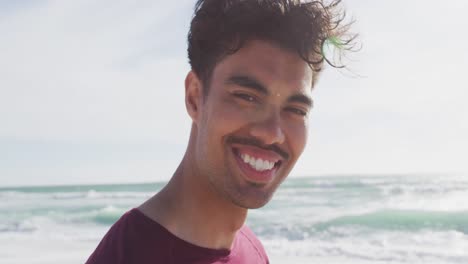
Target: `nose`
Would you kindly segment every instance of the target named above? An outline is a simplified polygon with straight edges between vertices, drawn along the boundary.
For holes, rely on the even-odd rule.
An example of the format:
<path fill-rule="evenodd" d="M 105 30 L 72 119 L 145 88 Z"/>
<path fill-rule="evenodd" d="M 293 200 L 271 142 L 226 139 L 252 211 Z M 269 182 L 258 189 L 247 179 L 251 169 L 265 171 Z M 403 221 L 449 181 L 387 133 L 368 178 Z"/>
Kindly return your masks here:
<path fill-rule="evenodd" d="M 279 113 L 272 113 L 267 117 L 251 125 L 250 131 L 250 135 L 262 141 L 265 145 L 282 144 L 285 140 L 285 135 L 282 127 L 280 115 Z"/>

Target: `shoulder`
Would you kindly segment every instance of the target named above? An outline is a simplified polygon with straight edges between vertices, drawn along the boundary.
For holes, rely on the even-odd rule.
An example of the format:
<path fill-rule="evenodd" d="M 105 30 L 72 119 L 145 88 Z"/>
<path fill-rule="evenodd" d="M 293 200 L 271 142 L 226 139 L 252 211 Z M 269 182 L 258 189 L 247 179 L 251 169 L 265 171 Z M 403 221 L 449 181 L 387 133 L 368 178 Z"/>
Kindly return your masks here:
<path fill-rule="evenodd" d="M 129 211 L 120 217 L 118 221 L 114 223 L 102 239 L 95 250 L 89 258 L 86 264 L 100 263 L 107 262 L 120 263 L 121 256 L 120 255 L 124 246 L 123 241 L 125 240 L 124 238 L 128 224 L 132 217 L 132 211 Z"/>
<path fill-rule="evenodd" d="M 241 241 L 239 242 L 245 245 L 243 246 L 249 245 L 251 248 L 258 256 L 264 263 L 269 263 L 267 255 L 265 250 L 261 242 L 253 232 L 248 226 L 245 225 L 239 230 L 238 235 L 238 239 Z"/>
<path fill-rule="evenodd" d="M 156 257 L 163 259 L 166 257 L 161 251 L 155 252 L 154 248 L 161 249 L 163 253 L 169 244 L 170 237 L 164 228 L 144 215 L 136 209 L 132 209 L 126 213 L 110 228 L 86 263 L 88 264 L 99 263 L 145 263 L 149 259 L 153 259 Z"/>

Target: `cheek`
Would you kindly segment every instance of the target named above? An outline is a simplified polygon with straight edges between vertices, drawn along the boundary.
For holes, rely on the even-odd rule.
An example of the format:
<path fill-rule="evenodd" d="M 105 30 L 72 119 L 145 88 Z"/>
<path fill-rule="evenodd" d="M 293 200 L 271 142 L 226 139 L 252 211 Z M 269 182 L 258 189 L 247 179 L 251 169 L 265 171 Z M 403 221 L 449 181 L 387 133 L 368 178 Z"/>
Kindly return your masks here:
<path fill-rule="evenodd" d="M 215 125 L 217 130 L 222 130 L 223 133 L 229 133 L 234 132 L 240 129 L 246 125 L 254 121 L 255 117 L 255 110 L 245 107 L 240 107 L 237 103 L 230 99 L 225 99 L 217 105 L 211 109 L 212 120 L 217 120 Z"/>
<path fill-rule="evenodd" d="M 308 136 L 308 124 L 305 120 L 304 123 L 300 123 L 292 124 L 287 127 L 287 132 L 289 139 L 289 143 L 292 149 L 297 157 L 302 154 L 303 151 L 306 145 Z"/>
<path fill-rule="evenodd" d="M 223 143 L 227 136 L 237 131 L 250 121 L 245 118 L 249 116 L 231 103 L 219 100 L 219 102 L 210 105 L 204 109 L 203 120 L 198 130 L 201 131 L 203 139 L 202 147 L 207 147 L 209 146 L 219 148 L 223 148 Z"/>

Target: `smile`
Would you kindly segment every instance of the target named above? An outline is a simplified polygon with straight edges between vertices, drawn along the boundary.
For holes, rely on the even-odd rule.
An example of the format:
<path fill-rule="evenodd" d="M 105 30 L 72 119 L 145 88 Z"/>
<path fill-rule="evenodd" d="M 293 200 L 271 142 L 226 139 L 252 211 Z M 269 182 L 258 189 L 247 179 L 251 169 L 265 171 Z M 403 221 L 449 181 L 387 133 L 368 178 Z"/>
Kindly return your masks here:
<path fill-rule="evenodd" d="M 241 157 L 244 163 L 248 164 L 252 168 L 258 171 L 261 171 L 270 170 L 274 167 L 275 163 L 274 161 L 263 160 L 259 158 L 257 159 L 248 155 L 249 154 L 241 154 Z"/>
<path fill-rule="evenodd" d="M 276 173 L 280 167 L 282 163 L 282 157 L 276 153 L 272 151 L 267 150 L 253 146 L 236 144 L 233 148 L 233 152 L 238 165 L 245 179 L 251 182 L 265 184 L 271 182 L 275 177 Z"/>

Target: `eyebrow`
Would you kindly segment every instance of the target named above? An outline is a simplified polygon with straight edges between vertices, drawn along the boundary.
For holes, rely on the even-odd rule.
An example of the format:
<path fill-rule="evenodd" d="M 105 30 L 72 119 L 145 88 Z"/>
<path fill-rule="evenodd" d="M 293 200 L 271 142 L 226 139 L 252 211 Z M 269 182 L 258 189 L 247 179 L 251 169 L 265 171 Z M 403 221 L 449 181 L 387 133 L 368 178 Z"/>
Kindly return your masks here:
<path fill-rule="evenodd" d="M 225 82 L 228 84 L 233 84 L 248 88 L 250 88 L 259 92 L 263 94 L 268 95 L 270 94 L 267 88 L 262 84 L 258 81 L 251 77 L 242 75 L 236 75 L 231 77 Z M 312 107 L 313 103 L 312 99 L 305 95 L 301 94 L 294 94 L 287 99 L 288 102 L 297 103 L 301 103 L 307 105 L 308 107 Z"/>
<path fill-rule="evenodd" d="M 293 95 L 288 98 L 288 102 L 292 102 L 301 103 L 307 105 L 309 107 L 313 107 L 313 103 L 312 99 L 305 95 L 301 94 L 296 94 L 294 95 Z"/>
<path fill-rule="evenodd" d="M 233 76 L 229 78 L 226 82 L 228 84 L 233 84 L 238 85 L 244 87 L 253 89 L 263 94 L 268 95 L 269 93 L 267 88 L 262 84 L 258 81 L 250 77 L 246 76 L 242 76 L 236 75 L 238 76 Z"/>

